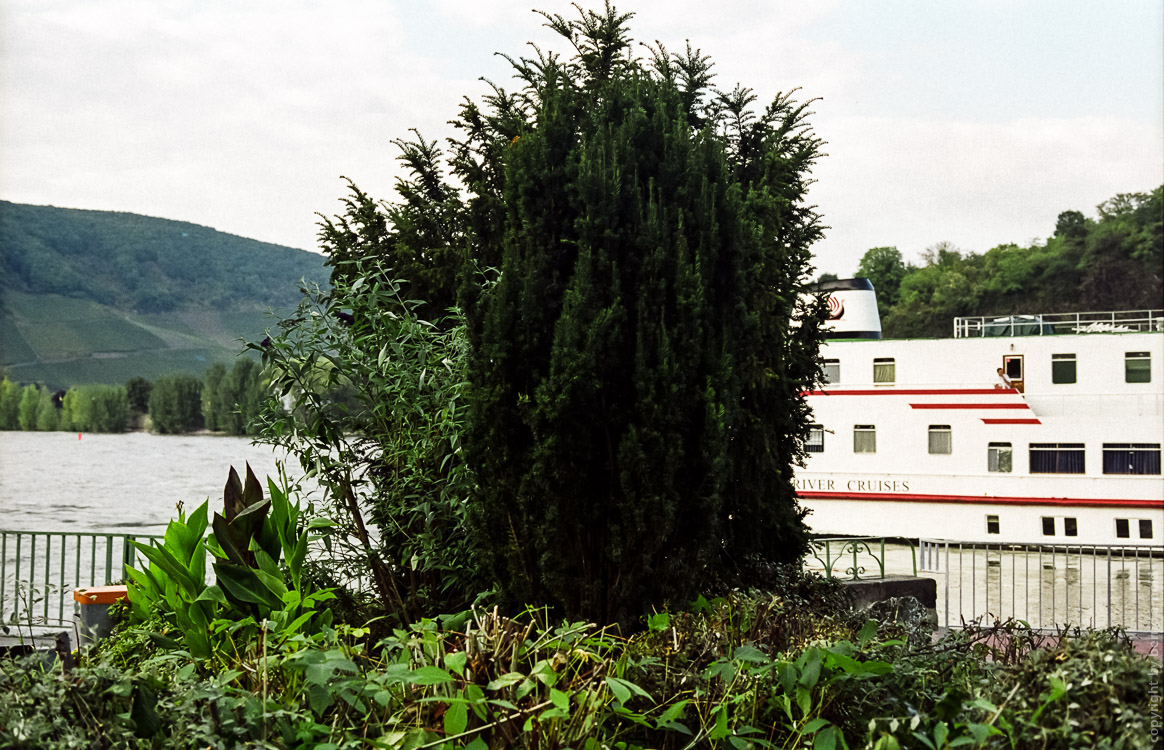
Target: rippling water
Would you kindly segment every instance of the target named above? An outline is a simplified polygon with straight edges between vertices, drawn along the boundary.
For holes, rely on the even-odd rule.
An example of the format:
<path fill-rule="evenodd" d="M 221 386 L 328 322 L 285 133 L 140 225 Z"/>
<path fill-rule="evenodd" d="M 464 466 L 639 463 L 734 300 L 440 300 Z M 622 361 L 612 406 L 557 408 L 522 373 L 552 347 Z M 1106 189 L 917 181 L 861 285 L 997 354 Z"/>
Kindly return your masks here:
<path fill-rule="evenodd" d="M 221 506 L 222 491 L 232 464 L 243 476 L 248 460 L 260 480 L 276 473 L 276 462 L 285 456 L 268 446 L 253 446 L 248 438 L 209 436 L 167 436 L 139 433 L 112 435 L 47 432 L 0 432 L 0 529 L 81 532 L 162 533 L 180 500 L 188 511 L 210 497 L 212 509 Z M 292 460 L 287 470 L 299 469 Z"/>

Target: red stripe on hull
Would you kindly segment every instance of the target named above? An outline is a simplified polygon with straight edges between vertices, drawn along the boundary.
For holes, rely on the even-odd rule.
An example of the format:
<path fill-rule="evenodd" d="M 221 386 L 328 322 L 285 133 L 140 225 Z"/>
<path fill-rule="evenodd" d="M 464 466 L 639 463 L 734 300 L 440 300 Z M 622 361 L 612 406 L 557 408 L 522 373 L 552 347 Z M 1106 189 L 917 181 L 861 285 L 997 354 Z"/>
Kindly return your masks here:
<path fill-rule="evenodd" d="M 1004 410 L 1025 409 L 1029 409 L 1028 405 L 1024 403 L 1014 404 L 993 404 L 971 403 L 910 403 L 912 409 L 959 409 L 963 410 L 976 409 L 989 409 L 993 410 L 1000 409 Z"/>
<path fill-rule="evenodd" d="M 836 395 L 840 396 L 849 395 L 857 396 L 886 395 L 1004 395 L 1018 394 L 1015 389 L 914 389 L 899 389 L 890 387 L 871 390 L 848 389 L 844 390 L 818 390 L 801 392 L 801 396 L 827 396 Z"/>
<path fill-rule="evenodd" d="M 833 499 L 879 501 L 980 504 L 1022 505 L 1041 506 L 1151 508 L 1164 508 L 1164 500 L 1138 499 L 1006 497 L 914 494 L 824 492 L 806 491 L 797 493 L 802 499 Z"/>
<path fill-rule="evenodd" d="M 1017 418 L 1013 419 L 997 418 L 982 418 L 982 422 L 986 424 L 999 425 L 1011 424 L 1015 425 L 1020 424 L 1041 424 L 1040 420 L 1036 418 Z"/>

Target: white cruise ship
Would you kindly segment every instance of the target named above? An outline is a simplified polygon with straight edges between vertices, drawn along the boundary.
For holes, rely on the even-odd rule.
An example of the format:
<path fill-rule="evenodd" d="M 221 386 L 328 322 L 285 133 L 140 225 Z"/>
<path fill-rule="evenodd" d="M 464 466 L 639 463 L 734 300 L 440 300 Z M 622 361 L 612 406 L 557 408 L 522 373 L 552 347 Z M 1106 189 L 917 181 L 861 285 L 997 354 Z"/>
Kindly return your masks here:
<path fill-rule="evenodd" d="M 1164 478 L 1161 474 L 1161 445 L 1164 440 L 1164 313 L 1160 310 L 956 319 L 952 339 L 881 339 L 874 289 L 866 278 L 826 282 L 819 290 L 830 293 L 831 331 L 822 351 L 828 384 L 806 395 L 815 415 L 806 466 L 796 470 L 795 483 L 803 504 L 812 511 L 806 521 L 815 534 L 951 539 L 970 542 L 1087 545 L 1164 545 Z"/>

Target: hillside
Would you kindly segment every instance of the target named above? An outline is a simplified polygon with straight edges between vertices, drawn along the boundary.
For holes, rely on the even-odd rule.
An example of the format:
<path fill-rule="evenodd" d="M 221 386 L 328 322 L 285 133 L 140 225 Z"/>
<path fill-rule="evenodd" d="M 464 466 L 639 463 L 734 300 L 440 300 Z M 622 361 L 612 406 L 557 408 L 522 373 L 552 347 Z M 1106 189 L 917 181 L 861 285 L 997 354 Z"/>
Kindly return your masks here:
<path fill-rule="evenodd" d="M 297 303 L 300 279 L 326 284 L 328 274 L 320 255 L 239 237 L 194 224 L 131 214 L 24 205 L 0 201 L 0 363 L 16 380 L 41 382 L 55 388 L 84 383 L 119 383 L 138 375 L 151 379 L 175 370 L 199 374 L 214 361 L 230 362 L 242 349 L 241 339 L 255 340 L 274 322 L 269 311 L 286 312 Z"/>

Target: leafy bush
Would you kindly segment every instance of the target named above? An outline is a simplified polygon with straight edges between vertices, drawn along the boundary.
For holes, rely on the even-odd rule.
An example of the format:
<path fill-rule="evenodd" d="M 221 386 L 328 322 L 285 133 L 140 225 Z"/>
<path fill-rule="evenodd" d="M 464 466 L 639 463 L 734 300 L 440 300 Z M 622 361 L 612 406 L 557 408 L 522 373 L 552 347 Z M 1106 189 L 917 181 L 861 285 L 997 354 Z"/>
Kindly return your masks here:
<path fill-rule="evenodd" d="M 153 430 L 163 434 L 180 434 L 198 429 L 202 426 L 201 399 L 202 382 L 192 375 L 182 374 L 171 374 L 158 379 L 150 393 L 148 410 Z"/>
<path fill-rule="evenodd" d="M 340 523 L 329 539 L 328 571 L 337 584 L 371 575 L 382 609 L 402 623 L 436 612 L 463 610 L 485 586 L 468 544 L 467 505 L 475 481 L 464 461 L 461 443 L 467 412 L 465 401 L 466 340 L 463 323 L 454 314 L 441 326 L 417 317 L 414 303 L 401 299 L 396 282 L 382 281 L 391 271 L 375 259 L 344 262 L 329 293 L 307 292 L 298 312 L 261 348 L 274 393 L 290 402 L 289 412 L 274 403 L 266 415 L 261 440 L 279 445 L 298 458 L 305 471 L 327 488 L 327 516 Z M 365 514 L 375 527 L 366 528 Z"/>

